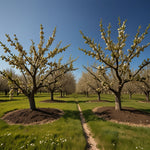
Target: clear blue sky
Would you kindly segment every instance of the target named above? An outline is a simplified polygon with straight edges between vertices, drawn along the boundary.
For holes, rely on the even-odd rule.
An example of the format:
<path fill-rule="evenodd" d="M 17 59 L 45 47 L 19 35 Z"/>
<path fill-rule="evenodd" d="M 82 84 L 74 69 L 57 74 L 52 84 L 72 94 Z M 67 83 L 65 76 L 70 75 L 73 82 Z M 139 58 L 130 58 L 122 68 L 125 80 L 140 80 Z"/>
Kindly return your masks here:
<path fill-rule="evenodd" d="M 110 23 L 112 24 L 112 28 L 115 38 L 115 31 L 117 28 L 118 19 L 119 15 L 122 21 L 127 19 L 127 32 L 130 36 L 128 40 L 129 45 L 137 30 L 138 26 L 141 25 L 142 27 L 141 31 L 143 31 L 150 22 L 150 0 L 86 0 L 4 0 L 0 0 L 0 41 L 6 42 L 4 35 L 7 33 L 11 35 L 16 34 L 24 48 L 29 49 L 30 45 L 30 39 L 33 39 L 38 45 L 39 39 L 40 24 L 43 24 L 46 38 L 51 35 L 53 30 L 55 26 L 57 27 L 56 40 L 53 46 L 55 46 L 58 41 L 62 40 L 62 46 L 65 46 L 67 44 L 72 44 L 63 54 L 65 61 L 71 54 L 75 58 L 79 56 L 78 60 L 74 63 L 75 67 L 80 68 L 74 73 L 77 79 L 80 77 L 83 69 L 81 65 L 89 65 L 96 61 L 90 57 L 84 55 L 83 52 L 79 51 L 78 48 L 87 48 L 82 37 L 79 32 L 81 30 L 87 35 L 99 41 L 100 37 L 99 26 L 100 19 L 102 19 L 105 27 Z M 150 57 L 150 48 L 147 48 L 142 54 L 138 60 L 138 62 L 136 58 L 132 67 L 136 68 L 143 59 Z M 8 66 L 4 62 L 0 61 L 0 69 L 7 68 Z M 144 42 L 150 42 L 150 32 Z M 3 50 L 0 47 L 1 54 Z"/>

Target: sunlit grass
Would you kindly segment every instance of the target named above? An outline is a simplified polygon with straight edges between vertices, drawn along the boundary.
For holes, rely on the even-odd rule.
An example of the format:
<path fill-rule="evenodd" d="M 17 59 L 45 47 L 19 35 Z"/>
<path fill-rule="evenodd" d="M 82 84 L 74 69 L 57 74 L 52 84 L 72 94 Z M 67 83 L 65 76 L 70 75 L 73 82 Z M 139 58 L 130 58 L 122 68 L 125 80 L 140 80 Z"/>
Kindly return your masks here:
<path fill-rule="evenodd" d="M 80 121 L 79 113 L 78 111 L 75 103 L 41 103 L 40 101 L 50 98 L 48 94 L 37 94 L 35 97 L 37 107 L 52 108 L 57 108 L 62 110 L 66 113 L 63 117 L 56 121 L 52 123 L 41 125 L 32 125 L 28 126 L 16 125 L 9 125 L 2 120 L 0 120 L 0 149 L 8 150 L 9 149 L 31 149 L 42 150 L 40 149 L 64 150 L 69 149 L 67 150 L 74 149 L 72 150 L 84 149 L 86 145 L 85 139 L 83 133 Z M 22 95 L 23 96 L 20 95 L 17 100 L 9 101 L 0 103 L 0 116 L 4 115 L 6 112 L 17 109 L 29 108 L 28 100 Z M 7 100 L 7 97 L 5 97 L 5 100 Z M 14 99 L 16 99 L 15 96 Z"/>
<path fill-rule="evenodd" d="M 25 126 L 19 125 L 9 125 L 2 120 L 0 120 L 0 150 L 17 149 L 30 149 L 43 150 L 47 149 L 58 150 L 84 150 L 86 145 L 85 139 L 83 133 L 80 120 L 79 114 L 76 103 L 79 103 L 85 117 L 86 121 L 90 127 L 97 142 L 99 147 L 108 150 L 134 150 L 139 149 L 150 150 L 150 128 L 138 127 L 131 127 L 126 125 L 122 125 L 105 121 L 99 118 L 92 113 L 92 109 L 96 107 L 109 106 L 115 106 L 114 99 L 114 95 L 108 94 L 101 94 L 101 99 L 109 101 L 110 102 L 89 102 L 87 101 L 97 100 L 97 95 L 89 95 L 89 97 L 82 95 L 75 94 L 64 96 L 66 97 L 61 98 L 59 93 L 55 93 L 54 98 L 56 100 L 61 100 L 68 101 L 68 103 L 45 103 L 40 101 L 46 100 L 50 100 L 50 93 L 39 93 L 35 95 L 36 105 L 39 108 L 57 108 L 62 110 L 66 113 L 62 118 L 52 123 L 40 125 Z M 21 95 L 17 96 L 15 95 L 12 101 L 9 100 L 9 96 L 5 96 L 1 94 L 0 99 L 2 101 L 5 101 L 0 103 L 0 118 L 7 112 L 17 109 L 29 108 L 29 104 L 28 100 L 25 96 Z M 132 99 L 130 100 L 128 95 L 122 95 L 122 107 L 131 107 L 149 112 L 150 112 L 150 103 L 140 103 L 141 100 L 145 100 L 144 95 L 133 95 Z"/>
<path fill-rule="evenodd" d="M 149 136 L 150 132 L 150 128 L 140 127 L 133 127 L 125 125 L 122 125 L 103 120 L 94 115 L 91 110 L 96 107 L 109 106 L 115 106 L 114 103 L 102 102 L 98 103 L 80 103 L 81 108 L 88 124 L 89 125 L 100 148 L 104 148 L 106 150 L 132 150 L 136 149 L 141 150 L 139 149 L 149 150 L 150 148 L 150 138 Z M 125 107 L 131 107 L 149 112 L 150 112 L 150 104 L 144 103 L 140 103 L 138 99 L 138 96 L 140 97 L 140 100 L 144 100 L 144 96 L 143 95 L 134 95 L 132 99 L 130 100 L 129 101 L 128 95 L 123 95 L 122 98 L 122 106 Z M 111 98 L 109 97 L 108 101 Z"/>

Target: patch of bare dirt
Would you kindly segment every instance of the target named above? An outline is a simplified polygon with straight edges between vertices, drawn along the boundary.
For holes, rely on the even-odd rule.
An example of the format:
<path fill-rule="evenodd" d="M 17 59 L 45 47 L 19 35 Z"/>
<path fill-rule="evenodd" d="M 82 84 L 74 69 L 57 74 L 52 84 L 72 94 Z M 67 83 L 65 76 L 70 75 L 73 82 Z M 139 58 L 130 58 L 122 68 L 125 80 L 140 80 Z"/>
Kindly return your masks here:
<path fill-rule="evenodd" d="M 50 108 L 41 108 L 34 110 L 28 109 L 16 110 L 8 113 L 3 116 L 2 119 L 6 121 L 7 123 L 12 124 L 20 124 L 25 125 L 42 124 L 52 122 L 60 118 L 64 113 L 64 112 L 58 109 Z"/>
<path fill-rule="evenodd" d="M 133 108 L 129 108 L 127 107 L 122 109 L 122 111 L 116 111 L 114 107 L 98 107 L 94 109 L 93 110 L 93 111 L 96 115 L 105 120 L 109 120 L 114 122 L 126 124 L 136 126 L 145 126 L 150 127 L 150 113 L 145 112 L 138 110 L 137 110 Z"/>

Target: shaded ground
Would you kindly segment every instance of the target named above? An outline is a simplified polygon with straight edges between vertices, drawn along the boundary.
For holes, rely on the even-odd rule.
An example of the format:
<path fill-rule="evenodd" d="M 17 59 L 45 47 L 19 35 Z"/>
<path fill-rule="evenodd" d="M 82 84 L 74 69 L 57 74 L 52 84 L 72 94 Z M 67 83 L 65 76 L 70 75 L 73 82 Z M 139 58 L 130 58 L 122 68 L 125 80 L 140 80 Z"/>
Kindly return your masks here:
<path fill-rule="evenodd" d="M 34 110 L 28 109 L 16 110 L 8 113 L 3 116 L 2 119 L 6 121 L 7 123 L 12 124 L 21 124 L 25 125 L 32 124 L 41 124 L 51 122 L 60 118 L 64 113 L 64 112 L 58 109 L 48 108 L 39 108 L 39 109 L 32 111 Z"/>
<path fill-rule="evenodd" d="M 39 102 L 53 103 L 75 103 L 76 101 L 72 101 L 58 100 L 43 100 L 45 101 L 41 101 Z M 99 102 L 104 102 L 115 103 L 113 101 L 103 100 L 98 101 L 100 100 L 87 100 L 85 101 L 78 101 L 79 102 L 83 102 L 90 103 L 94 102 L 92 103 Z"/>
<path fill-rule="evenodd" d="M 75 101 L 70 101 L 58 100 L 44 100 L 39 102 L 53 103 L 64 103 L 69 102 L 73 102 Z"/>
<path fill-rule="evenodd" d="M 133 108 L 129 108 L 125 107 L 122 111 L 115 111 L 115 108 L 113 107 L 98 107 L 94 109 L 93 110 L 93 111 L 96 115 L 105 120 L 107 120 L 123 123 L 131 125 L 140 126 L 150 126 L 150 113 L 142 112 L 144 111 L 137 110 Z"/>
<path fill-rule="evenodd" d="M 114 103 L 114 101 L 102 100 L 89 100 L 85 102 L 90 103 L 91 103 L 94 102 L 92 103 L 97 102 L 105 102 Z"/>
<path fill-rule="evenodd" d="M 0 100 L 0 103 L 5 102 L 11 101 L 9 100 Z"/>

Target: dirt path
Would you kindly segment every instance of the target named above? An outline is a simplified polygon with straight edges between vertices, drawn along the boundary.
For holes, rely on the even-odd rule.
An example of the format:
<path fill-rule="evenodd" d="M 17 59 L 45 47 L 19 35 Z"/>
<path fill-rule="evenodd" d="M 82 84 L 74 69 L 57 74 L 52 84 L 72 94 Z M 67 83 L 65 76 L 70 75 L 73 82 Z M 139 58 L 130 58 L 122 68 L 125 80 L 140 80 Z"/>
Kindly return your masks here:
<path fill-rule="evenodd" d="M 88 127 L 86 121 L 85 123 L 85 118 L 84 117 L 81 109 L 79 104 L 77 104 L 79 112 L 80 112 L 80 115 L 82 127 L 84 132 L 87 144 L 87 150 L 100 150 L 95 146 L 97 145 L 93 137 L 92 138 L 92 134 Z"/>

